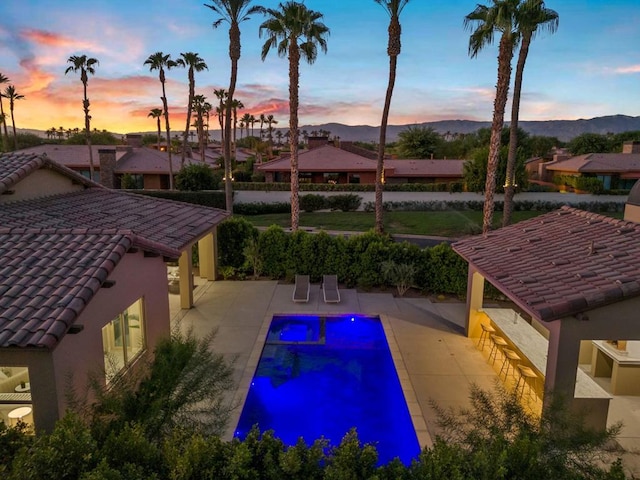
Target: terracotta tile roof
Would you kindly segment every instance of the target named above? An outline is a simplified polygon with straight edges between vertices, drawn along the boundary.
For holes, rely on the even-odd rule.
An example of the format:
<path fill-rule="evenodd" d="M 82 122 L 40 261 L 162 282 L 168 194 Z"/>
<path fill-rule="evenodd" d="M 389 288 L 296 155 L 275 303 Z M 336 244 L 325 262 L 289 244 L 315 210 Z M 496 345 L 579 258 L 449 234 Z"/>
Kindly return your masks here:
<path fill-rule="evenodd" d="M 86 229 L 74 230 L 0 228 L 0 348 L 11 347 L 36 347 L 53 348 L 61 339 L 113 270 L 133 243 L 129 232 L 112 232 Z"/>
<path fill-rule="evenodd" d="M 594 153 L 571 157 L 567 159 L 549 162 L 545 164 L 548 170 L 555 170 L 585 173 L 600 173 L 619 172 L 640 171 L 640 154 L 614 153 Z"/>
<path fill-rule="evenodd" d="M 640 295 L 640 224 L 618 220 L 564 206 L 558 210 L 491 232 L 486 236 L 474 236 L 453 244 L 453 249 L 477 269 L 488 281 L 498 288 L 524 310 L 539 320 L 548 321 L 575 314 Z"/>
<path fill-rule="evenodd" d="M 385 176 L 390 177 L 443 177 L 462 178 L 463 174 L 463 166 L 466 160 L 448 159 L 438 159 L 434 160 L 428 159 L 411 160 L 405 159 L 392 159 L 390 160 L 385 160 L 385 167 L 392 170 Z"/>
<path fill-rule="evenodd" d="M 46 156 L 32 153 L 13 152 L 15 153 L 8 153 L 0 154 L 0 194 L 10 189 L 17 183 L 25 178 L 34 171 L 44 167 L 53 169 L 69 177 L 78 182 L 88 186 L 100 186 L 79 174 L 53 161 Z"/>
<path fill-rule="evenodd" d="M 116 231 L 124 229 L 132 231 L 134 244 L 144 249 L 172 258 L 177 258 L 182 250 L 199 239 L 228 216 L 227 212 L 218 209 L 101 188 L 88 188 L 86 190 L 5 204 L 0 207 L 0 225 L 7 227 L 54 229 L 112 229 Z"/>
<path fill-rule="evenodd" d="M 149 148 L 143 147 L 130 149 L 129 153 L 118 160 L 115 171 L 119 174 L 129 173 L 136 174 L 169 174 L 169 164 L 167 152 Z M 175 152 L 172 156 L 172 161 L 174 174 L 178 173 L 181 168 L 181 155 Z M 194 153 L 194 157 L 198 157 L 193 159 L 185 158 L 185 166 L 194 163 L 201 163 L 199 154 Z M 205 155 L 205 159 L 207 164 L 212 167 L 217 167 L 216 159 Z"/>
<path fill-rule="evenodd" d="M 299 172 L 315 172 L 319 171 L 330 172 L 371 171 L 375 171 L 377 166 L 376 161 L 348 151 L 337 148 L 331 145 L 322 145 L 322 146 L 305 151 L 299 153 L 298 160 Z M 289 154 L 258 166 L 257 168 L 262 171 L 290 171 L 290 161 Z"/>
<path fill-rule="evenodd" d="M 88 149 L 86 145 L 44 144 L 20 150 L 19 153 L 23 153 L 41 155 L 45 155 L 50 159 L 59 164 L 71 168 L 88 169 L 90 162 Z M 99 169 L 99 150 L 104 149 L 115 149 L 116 145 L 92 145 L 92 154 L 95 169 Z M 117 154 L 117 159 L 123 157 L 127 152 L 122 148 Z"/>

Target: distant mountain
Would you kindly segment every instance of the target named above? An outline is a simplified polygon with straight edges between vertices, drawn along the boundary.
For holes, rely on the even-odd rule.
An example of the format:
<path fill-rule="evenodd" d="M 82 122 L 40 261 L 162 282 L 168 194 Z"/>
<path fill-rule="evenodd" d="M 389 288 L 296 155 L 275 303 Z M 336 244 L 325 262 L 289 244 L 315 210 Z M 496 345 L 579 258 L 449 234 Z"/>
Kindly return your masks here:
<path fill-rule="evenodd" d="M 530 121 L 521 121 L 520 126 L 530 134 L 555 137 L 562 141 L 568 141 L 583 133 L 593 133 L 606 134 L 610 132 L 615 134 L 627 131 L 640 131 L 640 116 L 634 117 L 623 115 L 613 115 L 588 119 L 568 120 Z M 412 126 L 430 127 L 441 134 L 452 133 L 472 133 L 483 127 L 491 127 L 491 121 L 454 120 L 441 121 L 402 125 L 389 125 L 387 129 L 387 142 L 396 141 L 400 132 Z M 322 130 L 329 131 L 331 136 L 338 136 L 341 140 L 371 142 L 377 143 L 379 136 L 379 127 L 366 125 L 351 126 L 338 123 L 327 123 L 315 125 L 304 125 L 300 127 L 300 131 L 306 131 L 309 135 L 313 132 Z M 220 140 L 220 130 L 209 130 L 213 140 Z M 46 133 L 42 131 L 17 129 L 25 132 L 34 133 L 46 138 Z M 155 131 L 134 133 L 156 135 Z M 283 134 L 288 130 L 284 128 L 278 128 Z M 117 137 L 121 136 L 120 132 L 113 134 Z"/>
<path fill-rule="evenodd" d="M 562 141 L 568 141 L 583 133 L 593 133 L 606 134 L 610 132 L 615 134 L 627 131 L 640 131 L 640 116 L 636 117 L 621 115 L 614 115 L 588 119 L 570 120 L 524 121 L 519 122 L 521 128 L 533 135 L 538 135 L 556 137 Z M 472 133 L 483 127 L 491 127 L 491 122 L 464 120 L 447 120 L 406 125 L 389 125 L 387 129 L 387 142 L 397 141 L 398 133 L 411 126 L 430 127 L 441 134 L 450 133 Z M 358 141 L 377 142 L 380 128 L 366 125 L 352 126 L 335 123 L 328 123 L 320 125 L 307 125 L 300 127 L 301 131 L 306 130 L 309 134 L 313 131 L 325 130 L 331 132 L 331 136 L 337 136 L 346 141 Z"/>

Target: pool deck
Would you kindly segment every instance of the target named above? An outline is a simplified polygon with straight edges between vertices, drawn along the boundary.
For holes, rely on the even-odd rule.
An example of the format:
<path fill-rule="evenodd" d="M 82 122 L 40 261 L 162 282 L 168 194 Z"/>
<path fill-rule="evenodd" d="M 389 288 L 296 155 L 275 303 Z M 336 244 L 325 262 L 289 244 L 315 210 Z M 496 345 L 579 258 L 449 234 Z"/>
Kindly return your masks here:
<path fill-rule="evenodd" d="M 396 298 L 390 293 L 364 293 L 351 289 L 340 289 L 341 302 L 337 304 L 324 304 L 320 284 L 311 284 L 309 303 L 296 303 L 292 302 L 293 284 L 280 284 L 276 281 L 226 281 L 206 282 L 198 279 L 194 294 L 195 307 L 188 310 L 180 310 L 177 295 L 170 295 L 172 322 L 179 322 L 183 330 L 191 328 L 196 336 L 204 336 L 218 329 L 210 347 L 233 361 L 234 377 L 237 388 L 232 397 L 238 406 L 231 417 L 226 437 L 231 438 L 259 358 L 272 315 L 281 313 L 324 314 L 356 313 L 381 316 L 421 446 L 430 445 L 437 430 L 432 400 L 442 407 L 469 407 L 469 387 L 473 383 L 484 389 L 493 389 L 498 378 L 496 372 L 472 340 L 464 336 L 464 304 L 456 302 L 432 302 L 425 298 Z M 622 418 L 625 425 L 618 442 L 635 453 L 640 449 L 640 397 L 615 397 L 611 405 L 609 418 L 612 422 Z M 638 455 L 625 456 L 635 474 L 640 472 Z"/>

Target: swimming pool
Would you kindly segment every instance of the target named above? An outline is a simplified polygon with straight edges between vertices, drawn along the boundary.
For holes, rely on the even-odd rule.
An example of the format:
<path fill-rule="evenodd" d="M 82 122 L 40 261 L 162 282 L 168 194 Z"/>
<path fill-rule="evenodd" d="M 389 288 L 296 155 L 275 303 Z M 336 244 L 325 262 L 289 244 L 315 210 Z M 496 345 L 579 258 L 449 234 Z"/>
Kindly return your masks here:
<path fill-rule="evenodd" d="M 396 457 L 406 464 L 418 455 L 420 448 L 380 319 L 376 317 L 349 315 L 320 317 L 283 315 L 273 317 L 256 371 L 251 384 L 235 433 L 235 437 L 244 438 L 255 423 L 262 431 L 271 430 L 288 445 L 294 445 L 300 436 L 309 444 L 323 436 L 336 446 L 349 429 L 356 427 L 359 438 L 363 443 L 375 443 L 378 450 L 380 465 Z"/>

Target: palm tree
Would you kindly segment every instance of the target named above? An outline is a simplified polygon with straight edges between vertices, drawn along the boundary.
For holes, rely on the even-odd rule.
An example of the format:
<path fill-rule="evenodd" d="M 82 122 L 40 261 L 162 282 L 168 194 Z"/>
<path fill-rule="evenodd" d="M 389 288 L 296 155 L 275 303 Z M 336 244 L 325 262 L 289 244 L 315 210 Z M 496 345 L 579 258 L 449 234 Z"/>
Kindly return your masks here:
<path fill-rule="evenodd" d="M 237 111 L 244 108 L 242 101 L 236 99 L 232 99 L 231 104 L 233 115 L 233 157 L 235 157 L 236 147 L 236 139 L 237 117 Z"/>
<path fill-rule="evenodd" d="M 214 95 L 219 101 L 219 105 L 216 109 L 217 114 L 220 127 L 221 142 L 224 150 L 224 139 L 225 137 L 224 124 L 226 109 L 225 111 L 226 100 L 228 97 L 228 91 L 222 88 L 220 89 L 214 89 Z"/>
<path fill-rule="evenodd" d="M 259 117 L 260 125 L 260 140 L 263 140 L 264 134 L 263 126 L 266 121 L 266 117 L 263 112 Z"/>
<path fill-rule="evenodd" d="M 157 121 L 157 150 L 160 151 L 161 131 L 161 127 L 160 120 L 161 116 L 162 118 L 163 110 L 159 108 L 155 108 L 150 110 L 148 117 L 155 118 Z"/>
<path fill-rule="evenodd" d="M 241 121 L 244 125 L 246 137 L 250 136 L 249 135 L 249 127 L 251 123 L 251 114 L 247 113 L 246 113 L 242 115 Z"/>
<path fill-rule="evenodd" d="M 3 145 L 5 150 L 9 149 L 8 148 L 8 144 L 9 138 L 6 121 L 6 117 L 3 107 L 2 97 L 0 94 L 0 114 L 2 117 L 2 122 L 0 122 L 4 129 Z M 9 78 L 4 75 L 0 72 L 0 90 L 2 85 L 10 82 Z"/>
<path fill-rule="evenodd" d="M 278 122 L 271 113 L 266 118 L 266 122 L 268 126 L 267 131 L 268 140 L 269 146 L 269 153 L 270 157 L 272 155 L 273 145 L 273 124 L 277 124 Z"/>
<path fill-rule="evenodd" d="M 184 166 L 184 162 L 186 153 L 189 131 L 193 101 L 195 94 L 195 77 L 194 72 L 200 72 L 209 68 L 201 57 L 200 57 L 198 53 L 188 52 L 179 54 L 182 57 L 176 60 L 176 64 L 184 68 L 188 68 L 189 93 L 187 111 L 186 125 L 183 137 L 183 140 L 181 156 L 181 166 Z"/>
<path fill-rule="evenodd" d="M 318 45 L 325 54 L 327 50 L 326 36 L 330 33 L 329 28 L 319 21 L 324 17 L 321 13 L 308 9 L 304 4 L 293 1 L 279 4 L 279 9 L 266 9 L 265 13 L 270 17 L 259 26 L 260 37 L 265 34 L 267 39 L 262 48 L 261 55 L 263 62 L 271 48 L 276 48 L 279 57 L 287 57 L 289 61 L 289 100 L 290 112 L 289 125 L 290 133 L 291 189 L 291 229 L 296 232 L 299 223 L 298 172 L 298 146 L 299 64 L 301 56 L 311 65 L 316 60 L 318 52 Z"/>
<path fill-rule="evenodd" d="M 202 95 L 194 95 L 192 102 L 192 108 L 196 115 L 196 120 L 195 125 L 197 129 L 199 146 L 199 150 L 201 161 L 204 162 L 205 160 L 205 145 L 204 122 L 204 115 L 208 105 L 211 106 L 206 101 L 206 97 Z"/>
<path fill-rule="evenodd" d="M 515 169 L 518 137 L 517 136 L 523 73 L 531 41 L 540 26 L 552 34 L 556 32 L 559 24 L 559 13 L 545 7 L 543 0 L 525 0 L 518 9 L 518 29 L 520 36 L 520 48 L 515 73 L 510 126 L 510 134 L 506 173 L 503 213 L 503 226 L 510 225 L 513 206 L 513 198 L 515 194 Z"/>
<path fill-rule="evenodd" d="M 254 126 L 257 120 L 256 119 L 254 115 L 250 115 L 249 122 L 251 125 L 251 136 L 254 136 Z"/>
<path fill-rule="evenodd" d="M 224 22 L 229 23 L 229 55 L 231 62 L 230 82 L 228 92 L 228 100 L 225 114 L 224 153 L 225 175 L 225 201 L 227 211 L 232 212 L 233 199 L 231 177 L 231 105 L 235 92 L 237 77 L 238 64 L 241 54 L 241 38 L 239 24 L 244 21 L 249 19 L 251 14 L 263 12 L 263 7 L 257 6 L 250 6 L 252 0 L 211 0 L 212 5 L 204 4 L 221 17 L 212 24 L 215 29 Z"/>
<path fill-rule="evenodd" d="M 83 107 L 85 119 L 85 125 L 86 141 L 89 151 L 89 158 L 90 178 L 94 180 L 94 170 L 93 155 L 91 143 L 91 137 L 89 108 L 90 104 L 87 94 L 88 74 L 95 75 L 95 66 L 99 65 L 98 59 L 93 58 L 89 58 L 85 55 L 81 55 L 77 56 L 73 55 L 67 59 L 67 63 L 72 64 L 65 71 L 65 75 L 70 72 L 76 72 L 80 71 L 80 78 L 83 85 Z"/>
<path fill-rule="evenodd" d="M 390 17 L 390 22 L 388 28 L 388 42 L 387 53 L 389 57 L 389 74 L 388 83 L 383 110 L 379 135 L 379 140 L 375 186 L 375 231 L 379 233 L 383 233 L 383 197 L 384 175 L 384 157 L 386 141 L 386 133 L 390 107 L 396 76 L 397 58 L 401 51 L 401 25 L 399 21 L 399 16 L 409 0 L 373 0 L 378 4 L 383 7 Z"/>
<path fill-rule="evenodd" d="M 157 70 L 159 71 L 159 79 L 161 83 L 162 89 L 163 114 L 165 118 L 165 123 L 167 146 L 167 150 L 169 162 L 169 189 L 173 191 L 174 185 L 172 155 L 169 114 L 165 86 L 165 69 L 169 70 L 177 65 L 175 61 L 171 60 L 170 54 L 165 54 L 162 52 L 156 52 L 148 57 L 144 64 L 145 65 L 149 65 L 150 71 Z"/>
<path fill-rule="evenodd" d="M 470 30 L 475 27 L 470 36 L 469 45 L 469 53 L 472 58 L 476 57 L 482 48 L 492 43 L 496 31 L 501 34 L 498 59 L 498 74 L 491 132 L 485 189 L 485 196 L 483 216 L 483 234 L 487 234 L 492 224 L 494 209 L 494 199 L 496 183 L 496 171 L 500 153 L 501 141 L 501 133 L 504 122 L 504 113 L 508 95 L 511 71 L 511 62 L 518 37 L 517 30 L 517 12 L 519 0 L 492 0 L 492 6 L 477 5 L 476 9 L 464 18 L 464 27 Z"/>
<path fill-rule="evenodd" d="M 20 100 L 25 98 L 24 96 L 18 93 L 15 89 L 14 85 L 9 85 L 2 94 L 3 97 L 9 99 L 10 105 L 10 110 L 13 129 L 14 145 L 14 149 L 17 150 L 18 148 L 16 129 L 15 124 L 14 111 L 14 107 L 15 101 Z"/>

